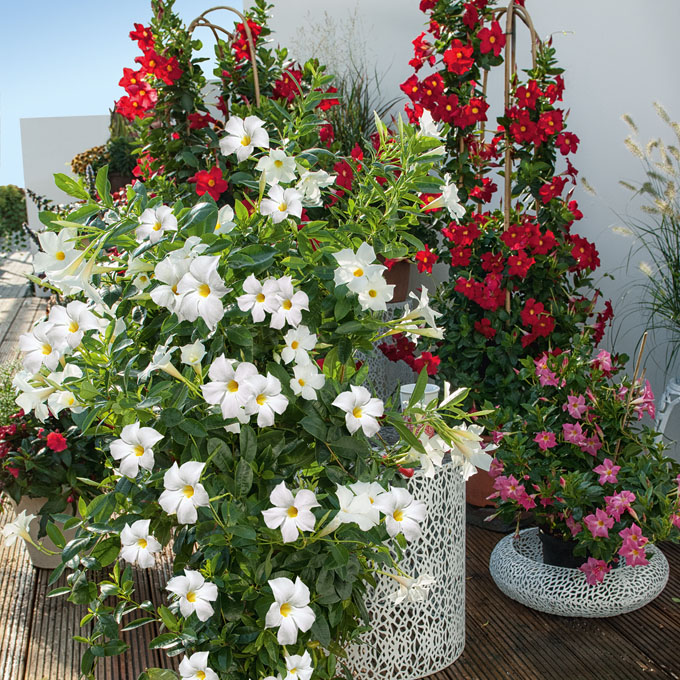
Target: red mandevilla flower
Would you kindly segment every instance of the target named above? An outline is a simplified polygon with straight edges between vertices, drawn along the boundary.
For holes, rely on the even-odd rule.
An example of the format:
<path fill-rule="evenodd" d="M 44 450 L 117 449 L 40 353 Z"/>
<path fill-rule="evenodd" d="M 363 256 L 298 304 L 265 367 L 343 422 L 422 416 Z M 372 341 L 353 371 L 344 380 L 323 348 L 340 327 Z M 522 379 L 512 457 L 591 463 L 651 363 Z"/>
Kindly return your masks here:
<path fill-rule="evenodd" d="M 566 156 L 566 155 L 577 151 L 578 145 L 580 140 L 575 134 L 568 132 L 561 132 L 556 138 L 555 142 L 561 153 Z"/>
<path fill-rule="evenodd" d="M 161 70 L 161 74 L 160 78 L 168 85 L 172 85 L 182 76 L 184 72 L 179 66 L 178 60 L 174 57 L 172 57 L 164 63 Z"/>
<path fill-rule="evenodd" d="M 494 56 L 499 56 L 506 43 L 506 38 L 498 21 L 493 21 L 490 28 L 483 28 L 476 34 L 480 41 L 480 51 L 483 55 L 493 51 Z"/>
<path fill-rule="evenodd" d="M 488 339 L 493 338 L 497 333 L 496 329 L 492 327 L 491 322 L 488 318 L 485 317 L 480 320 L 474 323 L 474 329 Z"/>
<path fill-rule="evenodd" d="M 136 57 L 134 61 L 141 65 L 141 72 L 145 75 L 152 75 L 160 79 L 164 79 L 166 60 L 155 52 L 156 51 L 152 50 L 147 52 L 141 57 Z"/>
<path fill-rule="evenodd" d="M 67 440 L 64 435 L 58 432 L 49 432 L 46 438 L 46 443 L 47 447 L 56 452 L 60 452 L 65 450 L 68 446 Z"/>
<path fill-rule="evenodd" d="M 417 264 L 418 271 L 422 273 L 425 272 L 432 273 L 432 268 L 438 257 L 435 253 L 431 251 L 428 244 L 425 244 L 425 250 L 418 251 L 415 257 Z"/>
<path fill-rule="evenodd" d="M 130 40 L 137 41 L 139 48 L 144 52 L 152 50 L 154 46 L 155 41 L 150 27 L 146 27 L 139 23 L 134 23 L 134 31 L 129 32 Z"/>
<path fill-rule="evenodd" d="M 198 172 L 187 180 L 196 184 L 196 191 L 197 195 L 201 196 L 207 193 L 217 202 L 222 193 L 228 189 L 228 182 L 224 180 L 222 172 L 218 166 L 215 166 L 208 171 L 203 170 Z"/>
<path fill-rule="evenodd" d="M 472 55 L 474 50 L 472 46 L 465 46 L 460 40 L 454 39 L 451 44 L 451 47 L 444 52 L 443 59 L 446 64 L 449 71 L 458 75 L 462 75 L 470 70 L 474 62 Z"/>

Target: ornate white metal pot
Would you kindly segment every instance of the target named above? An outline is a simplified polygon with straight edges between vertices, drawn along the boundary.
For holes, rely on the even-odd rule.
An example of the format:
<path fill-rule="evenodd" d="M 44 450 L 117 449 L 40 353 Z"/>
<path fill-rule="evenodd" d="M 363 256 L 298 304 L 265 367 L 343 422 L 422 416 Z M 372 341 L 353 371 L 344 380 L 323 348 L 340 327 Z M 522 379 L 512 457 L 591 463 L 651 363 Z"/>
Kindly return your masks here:
<path fill-rule="evenodd" d="M 647 546 L 649 565 L 633 567 L 624 566 L 611 570 L 604 578 L 603 582 L 592 586 L 587 584 L 585 575 L 578 569 L 543 564 L 541 545 L 537 527 L 519 531 L 519 536 L 509 535 L 500 540 L 492 552 L 489 565 L 491 576 L 501 591 L 509 597 L 531 608 L 554 615 L 592 618 L 613 616 L 629 612 L 648 604 L 662 592 L 668 580 L 669 568 L 666 558 L 656 546 Z"/>
<path fill-rule="evenodd" d="M 429 575 L 435 579 L 426 601 L 395 603 L 393 597 L 399 586 L 394 579 L 380 575 L 376 587 L 367 594 L 366 605 L 372 630 L 362 636 L 362 644 L 348 649 L 348 663 L 357 680 L 413 680 L 433 674 L 451 665 L 462 653 L 465 642 L 465 487 L 460 466 L 449 462 L 437 469 L 434 478 L 428 479 L 418 470 L 408 482 L 408 488 L 415 498 L 427 503 L 428 515 L 422 526 L 422 537 L 408 545 L 400 566 L 411 577 Z"/>

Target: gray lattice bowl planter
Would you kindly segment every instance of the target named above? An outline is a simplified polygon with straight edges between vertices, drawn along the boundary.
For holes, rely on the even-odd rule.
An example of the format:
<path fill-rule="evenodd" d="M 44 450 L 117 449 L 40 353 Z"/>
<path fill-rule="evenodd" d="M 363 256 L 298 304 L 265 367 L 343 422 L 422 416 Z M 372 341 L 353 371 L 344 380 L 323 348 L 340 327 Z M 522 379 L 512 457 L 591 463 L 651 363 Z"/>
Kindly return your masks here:
<path fill-rule="evenodd" d="M 400 565 L 405 572 L 414 577 L 427 574 L 437 579 L 425 601 L 395 604 L 390 596 L 397 588 L 394 579 L 380 575 L 376 578 L 376 587 L 367 593 L 366 606 L 372 630 L 362 636 L 362 644 L 349 647 L 347 662 L 357 680 L 413 680 L 434 674 L 451 665 L 462 653 L 465 642 L 465 484 L 460 466 L 449 462 L 437 469 L 434 479 L 425 478 L 419 470 L 408 482 L 408 488 L 414 497 L 427 503 L 428 515 L 422 526 L 422 538 L 408 545 Z"/>
<path fill-rule="evenodd" d="M 509 597 L 533 609 L 555 615 L 593 618 L 614 616 L 635 610 L 649 603 L 662 592 L 668 580 L 669 572 L 668 562 L 662 552 L 655 546 L 647 546 L 649 565 L 632 567 L 625 566 L 614 569 L 606 575 L 602 583 L 591 586 L 587 584 L 585 576 L 580 570 L 543 564 L 541 546 L 537 527 L 521 531 L 517 539 L 512 535 L 504 537 L 493 550 L 489 565 L 491 576 L 501 591 Z"/>

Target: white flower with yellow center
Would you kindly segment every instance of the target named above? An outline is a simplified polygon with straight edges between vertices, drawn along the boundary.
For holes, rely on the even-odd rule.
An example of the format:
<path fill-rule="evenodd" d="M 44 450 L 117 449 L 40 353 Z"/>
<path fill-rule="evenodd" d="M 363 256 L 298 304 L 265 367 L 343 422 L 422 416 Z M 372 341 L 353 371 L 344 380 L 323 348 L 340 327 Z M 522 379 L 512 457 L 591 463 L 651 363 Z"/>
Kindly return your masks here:
<path fill-rule="evenodd" d="M 243 422 L 247 422 L 244 411 L 244 407 L 254 395 L 254 389 L 251 383 L 258 374 L 257 368 L 251 363 L 247 362 L 238 363 L 221 355 L 214 360 L 209 369 L 208 375 L 211 382 L 201 386 L 203 396 L 207 403 L 219 406 L 225 419 L 237 418 Z"/>
<path fill-rule="evenodd" d="M 8 547 L 13 546 L 17 538 L 21 538 L 26 541 L 30 541 L 30 524 L 36 517 L 34 514 L 26 515 L 26 511 L 24 510 L 17 516 L 13 522 L 8 523 L 3 527 L 2 531 L 5 538 L 4 545 Z"/>
<path fill-rule="evenodd" d="M 44 252 L 39 252 L 34 255 L 33 264 L 35 273 L 49 273 L 66 269 L 84 253 L 75 249 L 74 243 L 77 236 L 77 229 L 64 228 L 57 232 L 44 231 L 38 234 L 40 244 Z"/>
<path fill-rule="evenodd" d="M 195 524 L 197 520 L 197 507 L 209 507 L 209 496 L 199 480 L 206 464 L 195 461 L 190 461 L 178 467 L 176 461 L 164 476 L 164 490 L 159 499 L 159 504 L 167 514 L 176 514 L 179 524 Z"/>
<path fill-rule="evenodd" d="M 112 442 L 110 446 L 110 451 L 113 458 L 120 462 L 120 473 L 131 478 L 135 478 L 140 468 L 152 471 L 154 464 L 154 457 L 153 446 L 163 438 L 162 434 L 149 427 L 141 427 L 141 423 L 137 422 L 123 427 L 120 438 Z"/>
<path fill-rule="evenodd" d="M 300 490 L 294 495 L 286 486 L 285 482 L 282 482 L 271 491 L 270 501 L 275 507 L 262 511 L 265 524 L 271 529 L 280 528 L 284 543 L 294 542 L 298 537 L 299 531 L 314 531 L 316 519 L 311 509 L 315 507 L 321 507 L 312 491 L 304 489 Z"/>
<path fill-rule="evenodd" d="M 385 516 L 386 529 L 391 537 L 395 537 L 399 533 L 403 534 L 407 541 L 413 541 L 420 537 L 422 532 L 420 524 L 425 518 L 427 513 L 425 504 L 421 501 L 414 499 L 407 489 L 399 487 L 392 487 L 390 491 L 380 496 L 376 501 L 378 508 Z"/>
<path fill-rule="evenodd" d="M 447 431 L 451 438 L 451 454 L 453 463 L 462 464 L 462 469 L 464 481 L 476 473 L 478 468 L 487 471 L 493 458 L 482 449 L 482 435 L 483 426 L 462 424 L 451 428 Z M 496 447 L 486 447 L 490 450 Z"/>
<path fill-rule="evenodd" d="M 261 157 L 257 164 L 255 169 L 264 173 L 266 183 L 270 185 L 275 185 L 279 183 L 285 184 L 294 180 L 296 176 L 296 163 L 293 157 L 286 156 L 285 152 L 280 149 L 275 149 L 270 152 L 269 156 L 265 156 Z"/>
<path fill-rule="evenodd" d="M 37 419 L 43 422 L 49 417 L 48 403 L 51 396 L 57 392 L 64 381 L 70 378 L 81 378 L 83 374 L 81 369 L 74 364 L 67 364 L 63 371 L 51 373 L 47 379 L 39 374 L 34 376 L 26 371 L 21 371 L 14 376 L 12 383 L 18 393 L 16 400 L 17 405 L 27 413 L 33 411 Z"/>
<path fill-rule="evenodd" d="M 265 376 L 256 375 L 250 379 L 249 384 L 251 396 L 245 406 L 245 413 L 249 416 L 256 414 L 258 427 L 267 427 L 273 425 L 275 420 L 275 414 L 281 414 L 287 409 L 288 399 L 281 392 L 282 387 L 280 381 L 269 373 Z"/>
<path fill-rule="evenodd" d="M 156 281 L 161 283 L 150 291 L 150 297 L 156 304 L 167 309 L 172 312 L 176 310 L 181 299 L 181 295 L 178 292 L 178 285 L 184 275 L 189 272 L 190 265 L 192 260 L 190 258 L 174 257 L 172 255 L 167 257 L 156 265 L 154 272 L 154 277 Z"/>
<path fill-rule="evenodd" d="M 185 656 L 179 665 L 179 670 L 182 680 L 219 680 L 217 673 L 208 667 L 208 652 L 197 652 L 189 656 Z"/>
<path fill-rule="evenodd" d="M 441 195 L 426 205 L 427 210 L 446 207 L 452 219 L 456 222 L 465 215 L 466 211 L 465 207 L 459 201 L 457 186 L 450 182 L 450 174 L 445 174 L 444 183 L 441 187 Z"/>
<path fill-rule="evenodd" d="M 219 209 L 216 224 L 214 229 L 214 233 L 219 235 L 226 234 L 232 231 L 236 225 L 234 221 L 234 211 L 232 207 L 228 205 L 225 205 Z"/>
<path fill-rule="evenodd" d="M 336 528 L 341 524 L 353 523 L 357 524 L 362 531 L 368 531 L 379 523 L 380 517 L 378 508 L 371 500 L 371 496 L 366 492 L 355 493 L 351 487 L 338 486 L 336 490 L 336 494 L 339 504 L 339 510 L 331 523 L 332 528 Z"/>
<path fill-rule="evenodd" d="M 55 370 L 63 354 L 59 349 L 59 336 L 53 336 L 54 324 L 50 322 L 41 322 L 34 327 L 30 333 L 22 334 L 19 339 L 20 350 L 24 353 L 23 366 L 31 374 L 37 373 L 44 364 L 50 371 Z"/>
<path fill-rule="evenodd" d="M 369 437 L 374 435 L 379 431 L 380 427 L 377 419 L 384 415 L 384 406 L 382 400 L 372 397 L 370 392 L 362 386 L 350 385 L 350 390 L 342 393 L 336 397 L 332 404 L 346 412 L 345 420 L 348 431 L 352 434 L 361 428 L 364 434 Z"/>
<path fill-rule="evenodd" d="M 313 674 L 314 670 L 309 652 L 305 651 L 302 655 L 293 655 L 285 657 L 285 661 L 287 670 L 287 674 L 283 680 L 310 680 Z"/>
<path fill-rule="evenodd" d="M 334 285 L 347 285 L 348 289 L 357 293 L 365 288 L 368 279 L 382 273 L 387 268 L 375 262 L 376 256 L 373 247 L 364 241 L 356 252 L 350 249 L 344 249 L 332 255 L 339 264 L 334 273 Z"/>
<path fill-rule="evenodd" d="M 235 153 L 239 162 L 243 161 L 251 155 L 255 148 L 269 148 L 269 137 L 267 132 L 264 128 L 264 121 L 255 116 L 249 116 L 244 119 L 232 115 L 225 125 L 225 130 L 228 134 L 220 140 L 219 144 L 222 154 L 226 156 Z"/>
<path fill-rule="evenodd" d="M 276 329 L 281 329 L 286 323 L 293 327 L 297 327 L 301 323 L 303 310 L 309 311 L 309 299 L 306 293 L 302 291 L 295 291 L 291 276 L 285 276 L 278 279 L 277 283 L 279 290 L 279 296 L 280 306 L 272 314 L 270 322 L 270 327 Z"/>
<path fill-rule="evenodd" d="M 290 387 L 294 394 L 301 396 L 306 400 L 316 400 L 317 396 L 316 392 L 324 386 L 325 382 L 325 377 L 323 373 L 319 372 L 316 363 L 307 359 L 306 362 L 300 363 L 293 368 L 294 376 L 290 381 Z"/>
<path fill-rule="evenodd" d="M 64 409 L 68 409 L 75 413 L 80 413 L 85 409 L 70 390 L 56 390 L 48 396 L 47 402 L 50 412 L 56 416 Z"/>
<path fill-rule="evenodd" d="M 196 340 L 194 343 L 188 344 L 181 347 L 181 362 L 200 372 L 201 363 L 206 353 L 205 347 L 200 340 Z"/>
<path fill-rule="evenodd" d="M 164 235 L 168 231 L 177 231 L 177 219 L 169 206 L 162 205 L 155 208 L 148 208 L 143 211 L 139 219 L 139 224 L 135 231 L 135 236 L 138 242 L 142 242 L 148 239 L 152 243 L 157 243 Z"/>
<path fill-rule="evenodd" d="M 77 300 L 68 303 L 65 307 L 58 305 L 53 306 L 50 311 L 49 320 L 54 326 L 49 336 L 58 338 L 58 343 L 62 350 L 75 349 L 81 342 L 85 332 L 91 330 L 98 330 L 100 326 L 100 320 L 89 309 L 86 303 Z"/>
<path fill-rule="evenodd" d="M 162 547 L 155 537 L 149 534 L 150 519 L 136 520 L 132 525 L 126 524 L 121 532 L 120 537 L 122 547 L 120 555 L 126 561 L 143 568 L 149 568 L 154 566 L 155 562 L 154 554 L 161 551 Z"/>
<path fill-rule="evenodd" d="M 366 280 L 362 288 L 357 292 L 360 305 L 363 310 L 384 311 L 387 309 L 386 305 L 393 297 L 395 285 L 387 283 L 382 274 L 376 274 Z"/>
<path fill-rule="evenodd" d="M 286 219 L 291 215 L 301 219 L 302 210 L 301 195 L 296 189 L 289 188 L 285 190 L 280 185 L 274 185 L 269 190 L 268 197 L 262 200 L 260 206 L 260 211 L 263 216 L 272 216 L 272 221 L 276 224 L 281 222 Z"/>
<path fill-rule="evenodd" d="M 399 584 L 399 589 L 390 595 L 391 598 L 395 604 L 399 604 L 405 601 L 410 602 L 422 602 L 427 600 L 430 587 L 436 583 L 436 579 L 429 575 L 422 575 L 415 579 L 396 575 L 391 575 Z"/>
<path fill-rule="evenodd" d="M 290 329 L 284 337 L 285 347 L 281 353 L 282 360 L 287 364 L 293 361 L 297 363 L 307 363 L 309 360 L 308 352 L 313 350 L 317 341 L 317 335 L 311 334 L 307 326 L 301 325 L 296 328 Z"/>
<path fill-rule="evenodd" d="M 210 603 L 215 601 L 218 596 L 218 590 L 216 584 L 206 581 L 200 572 L 184 568 L 184 575 L 179 575 L 171 578 L 165 587 L 178 598 L 180 611 L 183 617 L 188 618 L 194 611 L 200 621 L 206 621 L 214 614 L 214 609 Z"/>
<path fill-rule="evenodd" d="M 298 631 L 306 632 L 311 628 L 315 620 L 315 615 L 312 609 L 308 606 L 310 601 L 310 590 L 297 576 L 294 583 L 289 578 L 282 577 L 268 581 L 275 600 L 270 607 L 266 615 L 265 628 L 273 628 L 278 627 L 277 638 L 280 645 L 289 645 L 297 643 Z"/>
<path fill-rule="evenodd" d="M 276 279 L 270 278 L 261 283 L 258 280 L 252 273 L 245 280 L 243 284 L 244 294 L 236 298 L 239 309 L 244 312 L 250 311 L 254 322 L 262 322 L 265 318 L 266 313 L 272 313 L 281 307 L 281 300 L 279 294 L 279 286 Z"/>
<path fill-rule="evenodd" d="M 220 256 L 199 256 L 192 261 L 188 271 L 177 284 L 177 291 L 181 298 L 175 309 L 179 321 L 187 320 L 192 322 L 201 317 L 210 330 L 214 330 L 224 315 L 224 308 L 220 299 L 230 291 L 224 284 L 217 271 Z"/>
<path fill-rule="evenodd" d="M 322 206 L 321 189 L 330 186 L 335 183 L 337 175 L 331 175 L 325 171 L 321 170 L 313 172 L 308 170 L 301 169 L 300 179 L 296 185 L 296 189 L 300 192 L 303 206 L 308 207 L 318 207 Z"/>
<path fill-rule="evenodd" d="M 444 456 L 452 449 L 440 436 L 436 434 L 430 438 L 424 431 L 419 435 L 419 440 L 424 449 L 424 454 L 412 448 L 409 452 L 410 460 L 417 460 L 423 469 L 423 473 L 426 478 L 433 478 L 435 474 L 435 468 L 442 466 Z"/>

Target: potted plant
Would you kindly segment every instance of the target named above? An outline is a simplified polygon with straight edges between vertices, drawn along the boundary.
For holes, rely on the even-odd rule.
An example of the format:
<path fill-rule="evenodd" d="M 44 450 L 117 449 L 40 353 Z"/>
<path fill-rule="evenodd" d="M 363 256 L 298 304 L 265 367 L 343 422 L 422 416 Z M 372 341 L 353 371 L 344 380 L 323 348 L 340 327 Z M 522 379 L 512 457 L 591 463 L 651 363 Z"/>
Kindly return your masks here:
<path fill-rule="evenodd" d="M 13 185 L 0 186 L 0 243 L 3 250 L 11 252 L 25 242 L 25 235 L 23 231 L 23 226 L 27 219 L 25 193 L 23 189 Z"/>
<path fill-rule="evenodd" d="M 4 397 L 0 410 L 2 421 L 0 428 L 0 489 L 13 503 L 17 514 L 36 519 L 30 526 L 27 547 L 34 567 L 53 568 L 61 563 L 60 547 L 52 542 L 55 521 L 66 522 L 81 498 L 86 499 L 93 497 L 93 490 L 86 480 L 98 478 L 104 470 L 100 454 L 95 450 L 93 437 L 81 436 L 67 412 L 60 413 L 54 397 L 50 404 L 59 415 L 46 414 L 42 420 L 22 409 L 16 412 L 16 402 L 10 412 L 8 406 L 17 396 L 17 389 L 11 384 L 16 365 L 3 366 L 1 390 Z M 20 373 L 16 377 L 16 384 L 25 387 L 25 376 Z M 19 399 L 27 406 L 27 399 Z"/>
<path fill-rule="evenodd" d="M 504 435 L 492 466 L 499 512 L 509 522 L 523 511 L 530 511 L 538 527 L 542 543 L 543 563 L 580 570 L 589 585 L 601 584 L 614 568 L 645 566 L 651 558 L 647 551 L 653 545 L 668 539 L 677 541 L 680 536 L 679 465 L 663 455 L 664 447 L 653 430 L 639 422 L 645 412 L 654 417 L 654 400 L 648 381 L 619 375 L 625 367 L 626 356 L 613 356 L 603 350 L 593 357 L 589 338 L 584 337 L 570 350 L 545 354 L 535 360 L 524 359 L 519 376 L 527 383 L 527 400 L 510 429 Z"/>

